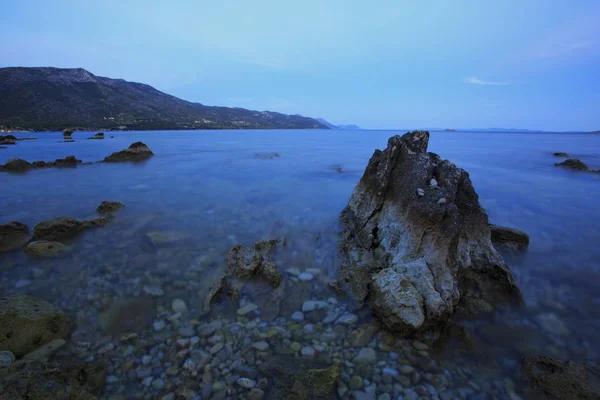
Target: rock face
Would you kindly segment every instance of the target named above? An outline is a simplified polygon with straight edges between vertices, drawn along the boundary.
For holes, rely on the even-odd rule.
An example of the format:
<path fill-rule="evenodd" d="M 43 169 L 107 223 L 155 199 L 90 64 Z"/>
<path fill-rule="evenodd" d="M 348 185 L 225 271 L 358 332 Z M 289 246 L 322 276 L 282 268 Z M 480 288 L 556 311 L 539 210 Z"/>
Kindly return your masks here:
<path fill-rule="evenodd" d="M 600 399 L 600 365 L 599 361 L 585 362 L 563 361 L 543 356 L 526 358 L 523 363 L 525 373 L 531 381 L 532 388 L 536 394 L 543 396 L 548 399 L 557 400 L 586 399 L 587 400 Z"/>
<path fill-rule="evenodd" d="M 33 240 L 38 241 L 42 240 L 53 241 L 71 238 L 88 228 L 103 225 L 107 223 L 108 219 L 104 217 L 97 218 L 93 220 L 85 221 L 79 221 L 73 218 L 67 217 L 60 217 L 39 223 L 34 229 Z"/>
<path fill-rule="evenodd" d="M 6 145 L 7 144 L 16 144 L 17 139 L 15 136 L 11 135 L 1 136 L 0 134 L 0 144 Z"/>
<path fill-rule="evenodd" d="M 88 139 L 93 140 L 99 140 L 104 139 L 104 134 L 103 132 L 101 133 L 97 133 L 93 136 L 88 138 Z"/>
<path fill-rule="evenodd" d="M 440 327 L 457 312 L 469 315 L 491 310 L 501 305 L 522 305 L 521 294 L 502 258 L 492 246 L 487 216 L 479 204 L 477 195 L 472 186 L 468 173 L 435 154 L 427 152 L 429 132 L 416 131 L 405 135 L 391 137 L 384 151 L 376 150 L 341 216 L 344 228 L 340 245 L 342 262 L 340 276 L 360 302 L 369 302 L 376 316 L 389 330 L 406 335 Z"/>
<path fill-rule="evenodd" d="M 14 296 L 0 298 L 0 348 L 14 353 L 17 357 L 21 357 L 55 339 L 65 339 L 71 331 L 72 323 L 65 314 L 46 301 L 30 296 Z"/>
<path fill-rule="evenodd" d="M 529 238 L 528 234 L 519 230 L 513 228 L 503 227 L 491 224 L 490 223 L 491 238 L 492 242 L 513 249 L 518 250 L 525 249 L 529 244 Z"/>
<path fill-rule="evenodd" d="M 555 163 L 555 167 L 556 166 L 564 167 L 579 171 L 588 171 L 589 169 L 587 165 L 578 159 L 568 159 L 560 163 Z"/>
<path fill-rule="evenodd" d="M 119 210 L 125 206 L 121 203 L 119 202 L 107 201 L 102 201 L 102 203 L 97 207 L 96 211 L 99 213 L 103 214 L 107 214 L 115 212 Z"/>
<path fill-rule="evenodd" d="M 154 154 L 148 147 L 148 146 L 141 142 L 136 142 L 128 146 L 130 147 L 121 151 L 112 153 L 111 155 L 104 158 L 103 162 L 119 162 L 136 161 L 140 161 L 145 160 L 153 156 Z"/>
<path fill-rule="evenodd" d="M 27 242 L 29 238 L 29 228 L 25 225 L 18 222 L 14 221 L 7 224 L 0 225 L 0 252 L 5 251 L 9 251 L 24 246 Z"/>
<path fill-rule="evenodd" d="M 64 159 L 57 159 L 53 162 L 36 161 L 32 163 L 26 161 L 18 158 L 8 160 L 8 161 L 4 166 L 0 166 L 0 171 L 15 172 L 20 172 L 35 168 L 63 167 L 76 167 L 77 165 L 82 163 L 82 161 L 77 159 L 73 155 L 65 157 Z"/>

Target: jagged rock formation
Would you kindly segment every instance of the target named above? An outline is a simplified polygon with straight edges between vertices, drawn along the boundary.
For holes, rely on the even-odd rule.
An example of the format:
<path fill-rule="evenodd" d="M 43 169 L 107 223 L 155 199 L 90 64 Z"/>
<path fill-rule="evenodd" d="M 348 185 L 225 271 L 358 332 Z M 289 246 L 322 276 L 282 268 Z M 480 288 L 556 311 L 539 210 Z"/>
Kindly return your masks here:
<path fill-rule="evenodd" d="M 527 248 L 529 244 L 529 235 L 522 231 L 512 228 L 504 227 L 490 224 L 491 238 L 492 242 L 508 248 L 514 250 L 521 250 Z"/>
<path fill-rule="evenodd" d="M 9 159 L 6 164 L 0 166 L 0 171 L 13 172 L 23 172 L 31 169 L 38 168 L 63 167 L 75 167 L 83 162 L 75 158 L 76 157 L 72 155 L 66 157 L 63 159 L 57 159 L 53 162 L 36 161 L 32 163 L 30 163 L 22 159 L 17 158 Z"/>
<path fill-rule="evenodd" d="M 528 358 L 523 361 L 523 365 L 526 375 L 530 380 L 534 393 L 542 398 L 553 400 L 568 400 L 575 399 L 596 400 L 600 399 L 600 363 L 597 361 L 577 362 L 573 361 L 563 361 L 549 357 L 541 356 Z"/>
<path fill-rule="evenodd" d="M 344 228 L 341 241 L 342 264 L 339 275 L 360 302 L 370 303 L 376 316 L 389 330 L 406 335 L 437 328 L 445 323 L 457 312 L 472 314 L 493 310 L 500 305 L 517 305 L 522 303 L 521 294 L 502 258 L 492 246 L 487 215 L 481 207 L 467 172 L 435 154 L 427 152 L 429 132 L 417 131 L 403 135 L 391 137 L 384 151 L 376 150 L 341 216 Z"/>
<path fill-rule="evenodd" d="M 0 225 L 0 252 L 5 251 L 9 251 L 24 246 L 28 241 L 30 236 L 29 232 L 29 228 L 25 225 L 16 221 L 14 221 L 7 224 Z"/>
<path fill-rule="evenodd" d="M 117 162 L 138 161 L 142 161 L 147 159 L 153 156 L 154 154 L 148 147 L 148 146 L 141 142 L 136 142 L 132 144 L 127 148 L 121 151 L 112 153 L 111 155 L 104 158 L 103 162 Z"/>

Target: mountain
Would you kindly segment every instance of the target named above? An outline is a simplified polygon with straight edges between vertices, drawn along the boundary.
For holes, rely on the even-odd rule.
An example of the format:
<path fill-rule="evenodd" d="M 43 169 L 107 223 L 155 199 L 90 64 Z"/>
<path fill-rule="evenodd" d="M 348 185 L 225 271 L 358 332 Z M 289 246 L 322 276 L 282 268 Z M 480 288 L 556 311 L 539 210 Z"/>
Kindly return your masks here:
<path fill-rule="evenodd" d="M 317 121 L 331 129 L 348 130 L 358 130 L 363 129 L 358 126 L 353 124 L 343 125 L 335 125 L 322 118 L 316 118 Z"/>
<path fill-rule="evenodd" d="M 211 106 L 186 101 L 159 91 L 149 85 L 96 76 L 83 69 L 36 68 L 10 67 L 0 69 L 0 128 L 13 129 L 17 127 L 34 130 L 61 130 L 68 127 L 87 129 L 169 130 L 176 129 L 327 129 L 327 127 L 314 119 L 297 115 L 287 115 L 275 112 Z"/>

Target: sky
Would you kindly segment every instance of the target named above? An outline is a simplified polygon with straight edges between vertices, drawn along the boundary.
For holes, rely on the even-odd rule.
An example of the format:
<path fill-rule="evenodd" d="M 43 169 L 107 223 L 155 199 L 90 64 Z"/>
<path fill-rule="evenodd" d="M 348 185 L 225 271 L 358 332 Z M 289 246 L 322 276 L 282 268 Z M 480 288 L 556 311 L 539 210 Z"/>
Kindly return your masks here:
<path fill-rule="evenodd" d="M 352 0 L 210 0 L 137 1 L 2 0 L 0 19 L 0 66 L 48 66 L 86 69 L 97 75 L 146 83 L 175 96 L 208 105 L 233 106 L 325 118 L 334 124 L 353 124 L 373 129 L 427 128 L 520 128 L 550 130 L 600 130 L 600 0 L 476 0 L 417 1 L 387 0 L 364 1 Z"/>

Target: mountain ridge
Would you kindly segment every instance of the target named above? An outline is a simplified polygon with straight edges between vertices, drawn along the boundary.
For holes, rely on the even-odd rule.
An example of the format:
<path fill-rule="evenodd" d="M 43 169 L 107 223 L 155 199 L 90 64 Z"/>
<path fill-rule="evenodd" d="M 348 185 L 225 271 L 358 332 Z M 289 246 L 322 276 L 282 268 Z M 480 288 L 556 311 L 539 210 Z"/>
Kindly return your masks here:
<path fill-rule="evenodd" d="M 335 125 L 322 118 L 319 117 L 314 119 L 331 129 L 348 130 L 361 130 L 362 128 L 354 124 L 349 124 Z"/>
<path fill-rule="evenodd" d="M 160 91 L 147 84 L 97 76 L 82 68 L 28 67 L 0 67 L 0 129 L 21 129 L 38 131 L 59 130 L 70 127 L 86 130 L 182 130 L 205 129 L 329 129 L 324 125 L 312 118 L 269 111 L 259 111 L 219 106 L 209 106 L 184 100 Z"/>

